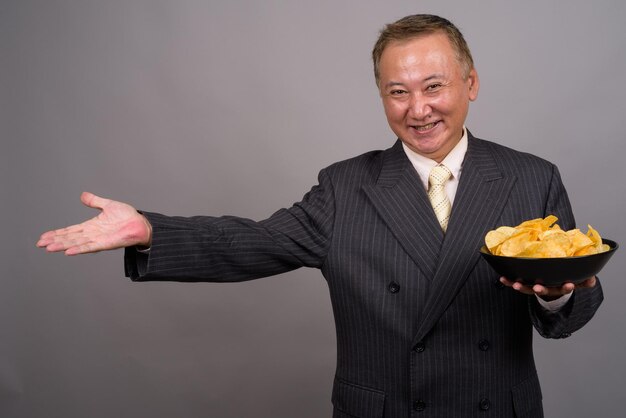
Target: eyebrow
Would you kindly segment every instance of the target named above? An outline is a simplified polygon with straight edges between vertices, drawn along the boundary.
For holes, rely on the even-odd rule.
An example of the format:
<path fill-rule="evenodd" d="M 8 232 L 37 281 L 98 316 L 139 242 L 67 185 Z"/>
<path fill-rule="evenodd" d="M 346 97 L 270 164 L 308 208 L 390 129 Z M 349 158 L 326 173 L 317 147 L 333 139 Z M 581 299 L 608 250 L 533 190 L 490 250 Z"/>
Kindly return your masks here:
<path fill-rule="evenodd" d="M 403 86 L 404 84 L 405 83 L 391 81 L 391 82 L 386 83 L 384 87 L 387 88 L 395 86 Z"/>
<path fill-rule="evenodd" d="M 431 75 L 423 80 L 425 82 L 430 81 L 434 79 L 440 79 L 445 78 L 444 74 L 441 74 L 438 73 Z"/>

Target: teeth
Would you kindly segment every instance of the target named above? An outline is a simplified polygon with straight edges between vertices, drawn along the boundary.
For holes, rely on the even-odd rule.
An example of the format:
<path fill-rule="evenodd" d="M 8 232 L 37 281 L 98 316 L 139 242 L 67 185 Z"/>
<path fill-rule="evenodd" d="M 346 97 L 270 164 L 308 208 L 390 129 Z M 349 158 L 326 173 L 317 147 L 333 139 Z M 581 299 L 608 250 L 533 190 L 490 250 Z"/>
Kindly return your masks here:
<path fill-rule="evenodd" d="M 435 126 L 435 123 L 429 123 L 429 124 L 421 126 L 416 126 L 416 130 L 421 131 L 430 129 Z"/>

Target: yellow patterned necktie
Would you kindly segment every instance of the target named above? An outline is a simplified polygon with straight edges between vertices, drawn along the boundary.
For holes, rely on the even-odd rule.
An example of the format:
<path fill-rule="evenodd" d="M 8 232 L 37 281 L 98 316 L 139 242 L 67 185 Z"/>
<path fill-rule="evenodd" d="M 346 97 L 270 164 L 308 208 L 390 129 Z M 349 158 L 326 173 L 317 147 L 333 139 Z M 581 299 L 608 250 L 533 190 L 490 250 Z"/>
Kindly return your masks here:
<path fill-rule="evenodd" d="M 446 183 L 452 175 L 448 168 L 442 165 L 437 165 L 431 171 L 429 177 L 429 186 L 428 195 L 434 211 L 443 231 L 445 232 L 447 228 L 451 210 L 451 204 L 445 191 L 445 185 Z"/>

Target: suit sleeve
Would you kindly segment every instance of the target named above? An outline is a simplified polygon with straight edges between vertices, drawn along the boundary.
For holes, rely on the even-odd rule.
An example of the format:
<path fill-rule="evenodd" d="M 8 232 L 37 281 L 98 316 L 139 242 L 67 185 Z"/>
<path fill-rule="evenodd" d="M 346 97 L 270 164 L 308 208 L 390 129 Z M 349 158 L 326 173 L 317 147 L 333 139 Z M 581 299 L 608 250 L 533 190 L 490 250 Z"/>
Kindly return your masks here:
<path fill-rule="evenodd" d="M 576 289 L 565 306 L 556 312 L 548 312 L 540 306 L 535 297 L 529 297 L 530 312 L 532 321 L 539 334 L 546 338 L 565 338 L 584 326 L 594 315 L 603 300 L 603 293 L 601 283 L 597 280 L 596 286 L 588 289 Z M 575 228 L 575 222 L 568 196 L 556 166 L 552 166 L 552 176 L 544 216 L 555 214 L 559 219 L 559 224 L 562 228 L 567 230 Z"/>
<path fill-rule="evenodd" d="M 267 219 L 259 222 L 248 219 L 230 216 L 214 217 L 205 216 L 187 217 L 172 217 L 144 211 L 153 228 L 152 246 L 148 254 L 138 253 L 134 247 L 125 249 L 125 265 L 126 275 L 135 281 L 177 281 L 194 282 L 201 281 L 224 282 L 249 280 L 278 274 L 304 266 L 319 268 L 324 262 L 332 236 L 334 217 L 334 201 L 333 188 L 329 177 L 323 170 L 319 176 L 319 184 L 315 186 L 297 203 L 290 208 L 279 210 Z"/>

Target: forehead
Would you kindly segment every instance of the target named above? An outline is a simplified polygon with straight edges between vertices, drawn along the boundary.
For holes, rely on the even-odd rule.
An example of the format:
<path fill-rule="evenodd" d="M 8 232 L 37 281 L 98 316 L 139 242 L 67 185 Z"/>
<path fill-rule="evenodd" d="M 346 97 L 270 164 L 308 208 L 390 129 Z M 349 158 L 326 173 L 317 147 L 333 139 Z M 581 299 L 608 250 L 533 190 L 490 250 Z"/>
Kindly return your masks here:
<path fill-rule="evenodd" d="M 382 53 L 380 61 L 380 67 L 381 79 L 390 73 L 394 73 L 400 71 L 428 71 L 437 68 L 439 72 L 443 70 L 454 71 L 460 68 L 460 64 L 456 56 L 456 53 L 446 34 L 439 32 L 434 32 L 405 40 L 397 41 L 391 41 L 385 48 Z"/>

